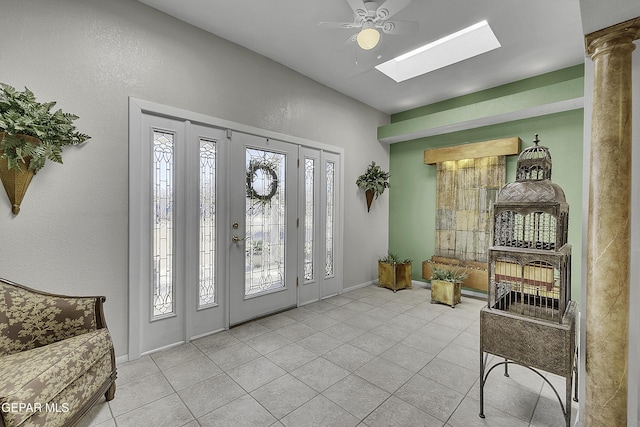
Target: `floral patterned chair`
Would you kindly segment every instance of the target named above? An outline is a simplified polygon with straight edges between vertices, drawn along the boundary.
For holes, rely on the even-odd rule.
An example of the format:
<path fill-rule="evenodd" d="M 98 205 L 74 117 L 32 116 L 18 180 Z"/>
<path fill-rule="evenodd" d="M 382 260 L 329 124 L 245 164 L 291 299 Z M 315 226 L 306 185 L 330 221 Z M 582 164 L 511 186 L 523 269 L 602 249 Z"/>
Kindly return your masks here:
<path fill-rule="evenodd" d="M 57 295 L 36 291 L 0 278 L 0 427 L 35 426 L 74 426 L 104 394 L 106 400 L 114 399 L 116 371 L 113 343 L 105 323 L 102 305 L 106 297 L 78 297 Z"/>

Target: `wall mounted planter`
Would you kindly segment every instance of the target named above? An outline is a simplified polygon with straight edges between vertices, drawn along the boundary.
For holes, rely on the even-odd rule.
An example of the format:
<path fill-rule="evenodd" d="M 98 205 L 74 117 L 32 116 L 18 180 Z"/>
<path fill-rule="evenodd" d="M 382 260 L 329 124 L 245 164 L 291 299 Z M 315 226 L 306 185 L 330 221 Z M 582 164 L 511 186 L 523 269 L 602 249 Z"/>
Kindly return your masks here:
<path fill-rule="evenodd" d="M 20 206 L 30 183 L 34 175 L 33 171 L 29 170 L 30 158 L 26 157 L 24 162 L 19 162 L 19 169 L 8 169 L 8 162 L 6 158 L 0 159 L 0 177 L 11 204 L 12 214 L 17 215 L 20 211 Z M 33 144 L 40 144 L 40 139 L 26 135 L 17 136 Z M 0 131 L 0 140 L 4 137 L 4 133 Z M 3 151 L 0 151 L 0 155 L 2 155 Z"/>

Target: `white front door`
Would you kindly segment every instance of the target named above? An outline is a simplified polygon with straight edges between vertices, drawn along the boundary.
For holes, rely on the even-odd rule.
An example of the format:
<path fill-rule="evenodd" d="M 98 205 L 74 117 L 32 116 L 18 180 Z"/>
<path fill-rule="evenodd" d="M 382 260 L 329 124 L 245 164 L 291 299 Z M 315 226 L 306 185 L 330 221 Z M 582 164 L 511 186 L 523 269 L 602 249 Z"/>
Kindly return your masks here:
<path fill-rule="evenodd" d="M 229 256 L 230 324 L 234 325 L 261 316 L 295 306 L 297 298 L 297 280 L 298 250 L 297 245 L 298 145 L 247 134 L 234 132 L 231 141 L 231 170 L 229 187 L 230 197 L 230 216 L 228 250 Z"/>
<path fill-rule="evenodd" d="M 324 151 L 328 146 L 292 137 L 292 142 L 255 135 L 282 135 L 138 100 L 130 99 L 129 179 L 129 359 L 136 359 L 142 355 L 191 340 L 267 314 L 315 301 L 340 292 L 342 287 L 341 242 L 341 199 L 342 179 L 340 150 Z"/>

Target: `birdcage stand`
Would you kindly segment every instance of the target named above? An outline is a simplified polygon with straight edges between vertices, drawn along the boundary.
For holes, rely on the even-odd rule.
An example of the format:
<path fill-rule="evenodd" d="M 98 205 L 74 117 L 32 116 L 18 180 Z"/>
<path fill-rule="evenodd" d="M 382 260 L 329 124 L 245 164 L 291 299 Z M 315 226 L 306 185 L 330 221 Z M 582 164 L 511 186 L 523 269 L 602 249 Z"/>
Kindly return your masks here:
<path fill-rule="evenodd" d="M 480 351 L 480 417 L 484 419 L 484 389 L 488 376 L 496 367 L 504 366 L 504 375 L 509 377 L 508 364 L 515 364 L 525 367 L 536 373 L 551 387 L 559 401 L 567 427 L 570 427 L 572 391 L 576 402 L 578 385 L 575 335 L 576 303 L 571 301 L 561 323 L 549 322 L 525 318 L 500 310 L 492 310 L 486 307 L 481 310 L 480 320 L 481 324 Z M 564 403 L 557 390 L 540 371 L 545 371 L 564 377 L 566 382 Z M 489 367 L 487 363 L 489 353 L 505 360 L 495 363 Z"/>

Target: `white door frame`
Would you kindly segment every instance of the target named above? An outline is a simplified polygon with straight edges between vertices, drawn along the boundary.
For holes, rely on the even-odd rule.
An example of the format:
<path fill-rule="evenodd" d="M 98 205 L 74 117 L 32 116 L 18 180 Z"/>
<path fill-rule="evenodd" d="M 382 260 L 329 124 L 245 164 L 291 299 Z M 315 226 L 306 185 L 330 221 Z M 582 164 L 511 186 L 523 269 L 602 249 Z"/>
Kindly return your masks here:
<path fill-rule="evenodd" d="M 130 97 L 129 102 L 129 265 L 128 281 L 129 285 L 129 322 L 128 361 L 140 358 L 140 325 L 143 320 L 139 309 L 141 301 L 139 284 L 145 282 L 146 278 L 144 272 L 147 267 L 143 260 L 145 240 L 145 233 L 142 226 L 144 219 L 143 201 L 140 196 L 140 184 L 145 179 L 140 162 L 142 158 L 140 141 L 143 130 L 142 118 L 145 113 L 169 118 L 263 137 L 337 154 L 340 159 L 337 187 L 338 205 L 344 207 L 344 149 L 315 141 L 279 133 L 182 109 Z M 338 209 L 338 226 L 336 232 L 336 275 L 338 294 L 343 290 L 343 232 L 344 216 L 343 209 Z M 227 228 L 221 227 L 217 238 L 227 241 L 232 237 Z M 227 267 L 225 277 L 220 279 L 228 286 L 229 273 Z M 227 301 L 221 301 L 229 310 L 228 288 L 225 292 Z M 229 327 L 228 321 L 229 317 L 227 311 L 225 328 Z M 302 304 L 310 301 L 298 301 Z M 185 337 L 189 340 L 195 337 Z"/>

